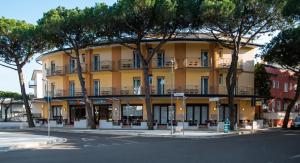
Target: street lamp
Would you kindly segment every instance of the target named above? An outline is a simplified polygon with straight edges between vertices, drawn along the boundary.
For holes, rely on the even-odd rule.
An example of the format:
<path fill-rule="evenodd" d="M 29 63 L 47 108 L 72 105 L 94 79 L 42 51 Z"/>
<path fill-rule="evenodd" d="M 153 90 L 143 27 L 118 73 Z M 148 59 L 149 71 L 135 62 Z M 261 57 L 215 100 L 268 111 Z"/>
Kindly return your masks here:
<path fill-rule="evenodd" d="M 46 79 L 41 79 L 46 82 L 46 89 L 47 95 L 46 99 L 47 97 L 46 101 L 47 99 L 48 109 L 48 127 L 47 125 L 48 129 L 48 140 L 50 140 L 50 98 L 48 86 L 48 80 Z"/>
<path fill-rule="evenodd" d="M 171 97 L 171 102 L 170 109 L 172 109 L 171 112 L 172 113 L 171 116 L 172 114 L 171 119 L 171 135 L 173 135 L 174 128 L 173 124 L 174 114 L 173 102 L 174 86 L 174 66 L 175 60 L 172 59 L 170 60 L 171 64 L 171 95 L 170 99 Z"/>

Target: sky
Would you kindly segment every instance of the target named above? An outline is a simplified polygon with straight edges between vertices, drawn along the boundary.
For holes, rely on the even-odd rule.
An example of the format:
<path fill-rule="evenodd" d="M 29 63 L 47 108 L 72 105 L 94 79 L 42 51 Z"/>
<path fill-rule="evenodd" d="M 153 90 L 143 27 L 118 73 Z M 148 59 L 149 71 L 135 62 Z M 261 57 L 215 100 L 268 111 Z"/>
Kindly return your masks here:
<path fill-rule="evenodd" d="M 34 24 L 42 17 L 44 12 L 46 12 L 51 9 L 55 8 L 59 6 L 63 6 L 67 8 L 72 8 L 77 7 L 82 8 L 92 6 L 96 3 L 100 3 L 103 2 L 109 5 L 111 5 L 118 0 L 4 0 L 0 2 L 0 17 L 12 18 L 15 19 L 24 20 L 27 22 Z M 7 91 L 20 92 L 20 90 L 17 72 L 13 70 L 2 67 L 0 67 L 0 90 Z M 30 81 L 33 70 L 38 69 L 42 69 L 42 66 L 35 62 L 35 58 L 40 54 L 38 54 L 23 68 L 27 94 L 28 93 L 32 93 L 33 89 L 28 88 L 28 82 Z M 258 43 L 263 44 L 269 41 L 273 37 L 264 36 L 260 38 L 254 42 Z"/>
<path fill-rule="evenodd" d="M 77 7 L 81 8 L 93 6 L 97 3 L 103 2 L 109 5 L 111 5 L 118 0 L 2 0 L 0 3 L 0 17 L 11 18 L 15 19 L 24 20 L 29 23 L 36 24 L 37 20 L 38 20 L 42 17 L 44 12 L 46 12 L 51 9 L 55 8 L 59 6 L 63 6 L 67 8 L 73 8 Z M 0 90 L 7 91 L 20 92 L 20 88 L 19 83 L 17 72 L 13 70 L 2 67 L 0 67 Z M 38 69 L 42 69 L 41 65 L 35 62 L 35 58 L 40 54 L 37 54 L 23 69 L 26 86 L 27 93 L 32 93 L 33 89 L 28 88 L 28 83 L 31 77 L 33 70 Z"/>

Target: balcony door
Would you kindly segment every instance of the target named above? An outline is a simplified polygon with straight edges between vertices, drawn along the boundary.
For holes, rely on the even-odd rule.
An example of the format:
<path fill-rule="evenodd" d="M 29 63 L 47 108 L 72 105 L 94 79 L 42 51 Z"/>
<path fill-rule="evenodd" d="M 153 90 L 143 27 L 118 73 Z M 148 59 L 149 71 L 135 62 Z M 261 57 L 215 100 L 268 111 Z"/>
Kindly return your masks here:
<path fill-rule="evenodd" d="M 137 53 L 137 52 L 134 51 L 133 54 L 133 67 L 136 68 L 140 68 L 141 63 L 140 62 L 140 57 Z"/>
<path fill-rule="evenodd" d="M 55 67 L 55 61 L 51 61 L 51 66 L 50 64 L 51 70 L 51 75 L 55 74 L 55 70 L 56 72 Z"/>
<path fill-rule="evenodd" d="M 50 96 L 53 97 L 55 96 L 55 84 L 53 83 L 51 83 L 51 89 L 50 87 L 51 91 L 51 92 Z"/>
<path fill-rule="evenodd" d="M 100 94 L 100 81 L 98 80 L 94 80 L 93 85 L 94 83 L 94 96 L 99 96 Z"/>
<path fill-rule="evenodd" d="M 74 81 L 70 81 L 69 84 L 69 95 L 71 96 L 75 96 L 75 82 Z"/>
<path fill-rule="evenodd" d="M 76 66 L 76 60 L 74 59 L 70 59 L 70 63 L 69 67 L 70 73 L 71 73 L 75 72 Z"/>
<path fill-rule="evenodd" d="M 162 95 L 160 94 L 164 94 L 164 86 L 165 80 L 164 82 L 164 77 L 157 77 L 157 94 Z"/>
<path fill-rule="evenodd" d="M 161 51 L 157 53 L 157 67 L 160 68 L 164 67 L 165 59 L 165 55 L 163 51 Z"/>
<path fill-rule="evenodd" d="M 133 90 L 135 95 L 140 95 L 141 93 L 141 79 L 138 77 L 134 77 L 133 80 Z"/>
<path fill-rule="evenodd" d="M 208 94 L 208 89 L 209 85 L 208 80 L 209 82 L 208 78 L 209 79 L 207 76 L 203 76 L 202 78 L 201 76 L 201 83 L 200 81 L 201 88 L 201 92 L 200 90 L 201 94 Z"/>
<path fill-rule="evenodd" d="M 209 63 L 208 52 L 206 51 L 201 51 L 201 57 L 200 55 L 201 62 L 201 66 L 204 67 L 208 67 Z"/>
<path fill-rule="evenodd" d="M 93 70 L 96 71 L 100 70 L 100 56 L 98 55 L 94 55 L 93 60 Z"/>

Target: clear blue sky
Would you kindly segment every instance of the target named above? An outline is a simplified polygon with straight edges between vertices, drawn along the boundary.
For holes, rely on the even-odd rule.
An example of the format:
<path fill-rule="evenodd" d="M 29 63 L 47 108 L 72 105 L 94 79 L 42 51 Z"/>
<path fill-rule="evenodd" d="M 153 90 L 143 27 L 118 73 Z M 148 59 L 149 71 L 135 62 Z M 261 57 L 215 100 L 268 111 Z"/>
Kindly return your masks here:
<path fill-rule="evenodd" d="M 76 7 L 83 8 L 88 6 L 92 6 L 96 3 L 104 2 L 110 6 L 118 0 L 4 0 L 0 2 L 0 17 L 4 17 L 9 18 L 24 20 L 30 23 L 36 24 L 36 21 L 42 17 L 43 13 L 51 9 L 59 6 L 63 6 L 67 8 L 72 8 Z M 0 90 L 20 92 L 20 89 L 18 79 L 17 72 L 0 66 Z M 32 73 L 34 69 L 43 69 L 40 65 L 36 63 L 33 58 L 32 61 L 24 67 L 25 80 L 27 89 L 26 88 L 27 92 L 33 92 L 33 90 L 28 88 L 28 81 L 30 80 Z"/>

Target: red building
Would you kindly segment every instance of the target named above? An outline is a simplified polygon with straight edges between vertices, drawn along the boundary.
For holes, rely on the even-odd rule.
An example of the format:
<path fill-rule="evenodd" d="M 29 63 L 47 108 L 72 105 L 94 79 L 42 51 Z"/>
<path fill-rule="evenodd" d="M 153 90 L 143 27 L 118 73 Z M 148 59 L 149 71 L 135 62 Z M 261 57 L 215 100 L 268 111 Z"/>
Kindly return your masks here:
<path fill-rule="evenodd" d="M 284 111 L 286 110 L 289 103 L 291 99 L 295 96 L 295 92 L 297 81 L 297 79 L 292 72 L 275 67 L 274 66 L 266 65 L 266 70 L 271 76 L 270 81 L 271 79 L 271 87 L 270 91 L 272 99 L 272 100 L 269 101 L 269 111 L 277 112 Z M 298 111 L 298 103 L 296 103 L 296 104 L 292 111 Z"/>

